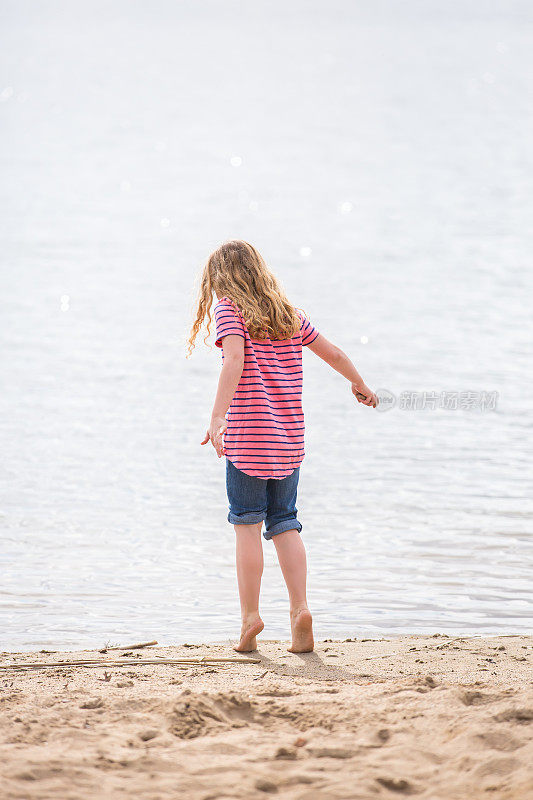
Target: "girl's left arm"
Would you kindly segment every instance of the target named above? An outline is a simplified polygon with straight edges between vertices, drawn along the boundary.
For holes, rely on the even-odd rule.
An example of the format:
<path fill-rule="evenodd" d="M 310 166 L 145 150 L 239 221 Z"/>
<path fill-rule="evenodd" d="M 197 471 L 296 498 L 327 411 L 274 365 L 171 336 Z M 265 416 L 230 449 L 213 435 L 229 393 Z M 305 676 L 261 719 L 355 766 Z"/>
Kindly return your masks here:
<path fill-rule="evenodd" d="M 223 455 L 223 434 L 227 428 L 225 415 L 232 401 L 243 371 L 244 363 L 244 338 L 239 335 L 227 334 L 222 340 L 224 359 L 220 375 L 210 423 L 204 439 L 200 444 L 204 445 L 210 440 L 219 458 Z"/>

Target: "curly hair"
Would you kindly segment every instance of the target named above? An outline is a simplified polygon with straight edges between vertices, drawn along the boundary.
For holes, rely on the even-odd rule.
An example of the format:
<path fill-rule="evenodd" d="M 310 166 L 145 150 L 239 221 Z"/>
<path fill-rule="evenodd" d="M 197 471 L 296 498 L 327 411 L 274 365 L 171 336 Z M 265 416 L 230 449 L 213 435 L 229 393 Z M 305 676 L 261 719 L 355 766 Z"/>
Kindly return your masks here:
<path fill-rule="evenodd" d="M 290 338 L 298 332 L 301 322 L 296 309 L 289 301 L 275 276 L 268 268 L 263 258 L 253 246 L 243 240 L 232 240 L 223 244 L 210 255 L 202 273 L 196 315 L 188 341 L 188 356 L 192 353 L 196 339 L 205 321 L 206 325 L 205 344 L 210 334 L 210 327 L 212 320 L 211 309 L 214 293 L 219 298 L 225 297 L 233 303 L 242 315 L 247 329 L 252 339 L 269 339 L 282 340 Z"/>

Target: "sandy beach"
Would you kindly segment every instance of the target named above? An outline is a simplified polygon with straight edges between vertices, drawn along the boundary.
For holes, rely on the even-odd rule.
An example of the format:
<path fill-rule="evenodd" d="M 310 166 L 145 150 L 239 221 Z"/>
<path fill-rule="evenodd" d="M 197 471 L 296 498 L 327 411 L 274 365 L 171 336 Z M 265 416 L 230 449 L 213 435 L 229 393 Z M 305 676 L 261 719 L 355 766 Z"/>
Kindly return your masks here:
<path fill-rule="evenodd" d="M 332 800 L 338 798 L 390 798 L 411 794 L 423 798 L 533 798 L 533 637 L 513 636 L 474 638 L 437 635 L 318 642 L 314 654 L 294 655 L 286 652 L 287 642 L 262 640 L 250 663 L 235 661 L 141 665 L 144 660 L 240 658 L 227 643 L 98 652 L 1 654 L 1 760 L 3 799 L 142 797 L 148 800 L 238 798 L 258 798 L 273 794 L 297 800 Z M 110 660 L 109 667 L 57 667 L 39 670 L 4 669 L 5 665 L 95 659 Z"/>

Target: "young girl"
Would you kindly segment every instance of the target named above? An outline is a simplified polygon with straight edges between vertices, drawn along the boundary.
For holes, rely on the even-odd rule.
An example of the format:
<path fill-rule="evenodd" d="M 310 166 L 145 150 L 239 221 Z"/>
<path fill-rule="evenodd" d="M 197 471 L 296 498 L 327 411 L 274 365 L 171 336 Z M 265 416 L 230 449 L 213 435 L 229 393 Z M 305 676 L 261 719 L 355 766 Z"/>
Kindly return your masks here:
<path fill-rule="evenodd" d="M 222 348 L 222 367 L 210 423 L 202 444 L 211 442 L 219 458 L 226 455 L 226 483 L 229 505 L 228 521 L 234 525 L 236 536 L 236 561 L 242 620 L 240 641 L 234 649 L 241 653 L 256 650 L 256 637 L 264 628 L 259 612 L 259 597 L 263 563 L 261 528 L 265 521 L 265 539 L 273 539 L 289 595 L 292 644 L 288 651 L 296 653 L 313 651 L 312 617 L 306 599 L 306 553 L 300 534 L 302 526 L 297 517 L 296 500 L 300 466 L 304 457 L 304 419 L 301 401 L 302 389 L 302 346 L 306 346 L 347 379 L 358 402 L 376 408 L 377 396 L 368 388 L 347 355 L 318 332 L 303 312 L 289 302 L 277 280 L 254 247 L 243 241 L 229 241 L 212 253 L 203 271 L 196 317 L 189 340 L 189 355 L 205 319 L 207 323 L 206 342 L 210 331 L 213 292 L 219 301 L 215 304 L 216 345 Z"/>

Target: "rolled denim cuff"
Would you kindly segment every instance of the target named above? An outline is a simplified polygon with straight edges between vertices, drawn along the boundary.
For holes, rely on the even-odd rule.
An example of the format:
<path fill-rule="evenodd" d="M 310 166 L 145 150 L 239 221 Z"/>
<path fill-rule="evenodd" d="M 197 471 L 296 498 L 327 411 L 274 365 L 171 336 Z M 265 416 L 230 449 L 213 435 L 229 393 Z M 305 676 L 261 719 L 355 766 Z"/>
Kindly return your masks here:
<path fill-rule="evenodd" d="M 291 530 L 295 530 L 299 532 L 302 530 L 302 524 L 295 518 L 283 520 L 270 527 L 270 529 L 263 532 L 264 538 L 268 540 L 280 533 Z"/>
<path fill-rule="evenodd" d="M 235 514 L 229 511 L 227 519 L 230 523 L 234 525 L 245 524 L 255 524 L 263 521 L 266 515 L 266 511 L 261 512 L 248 512 L 241 514 Z"/>

